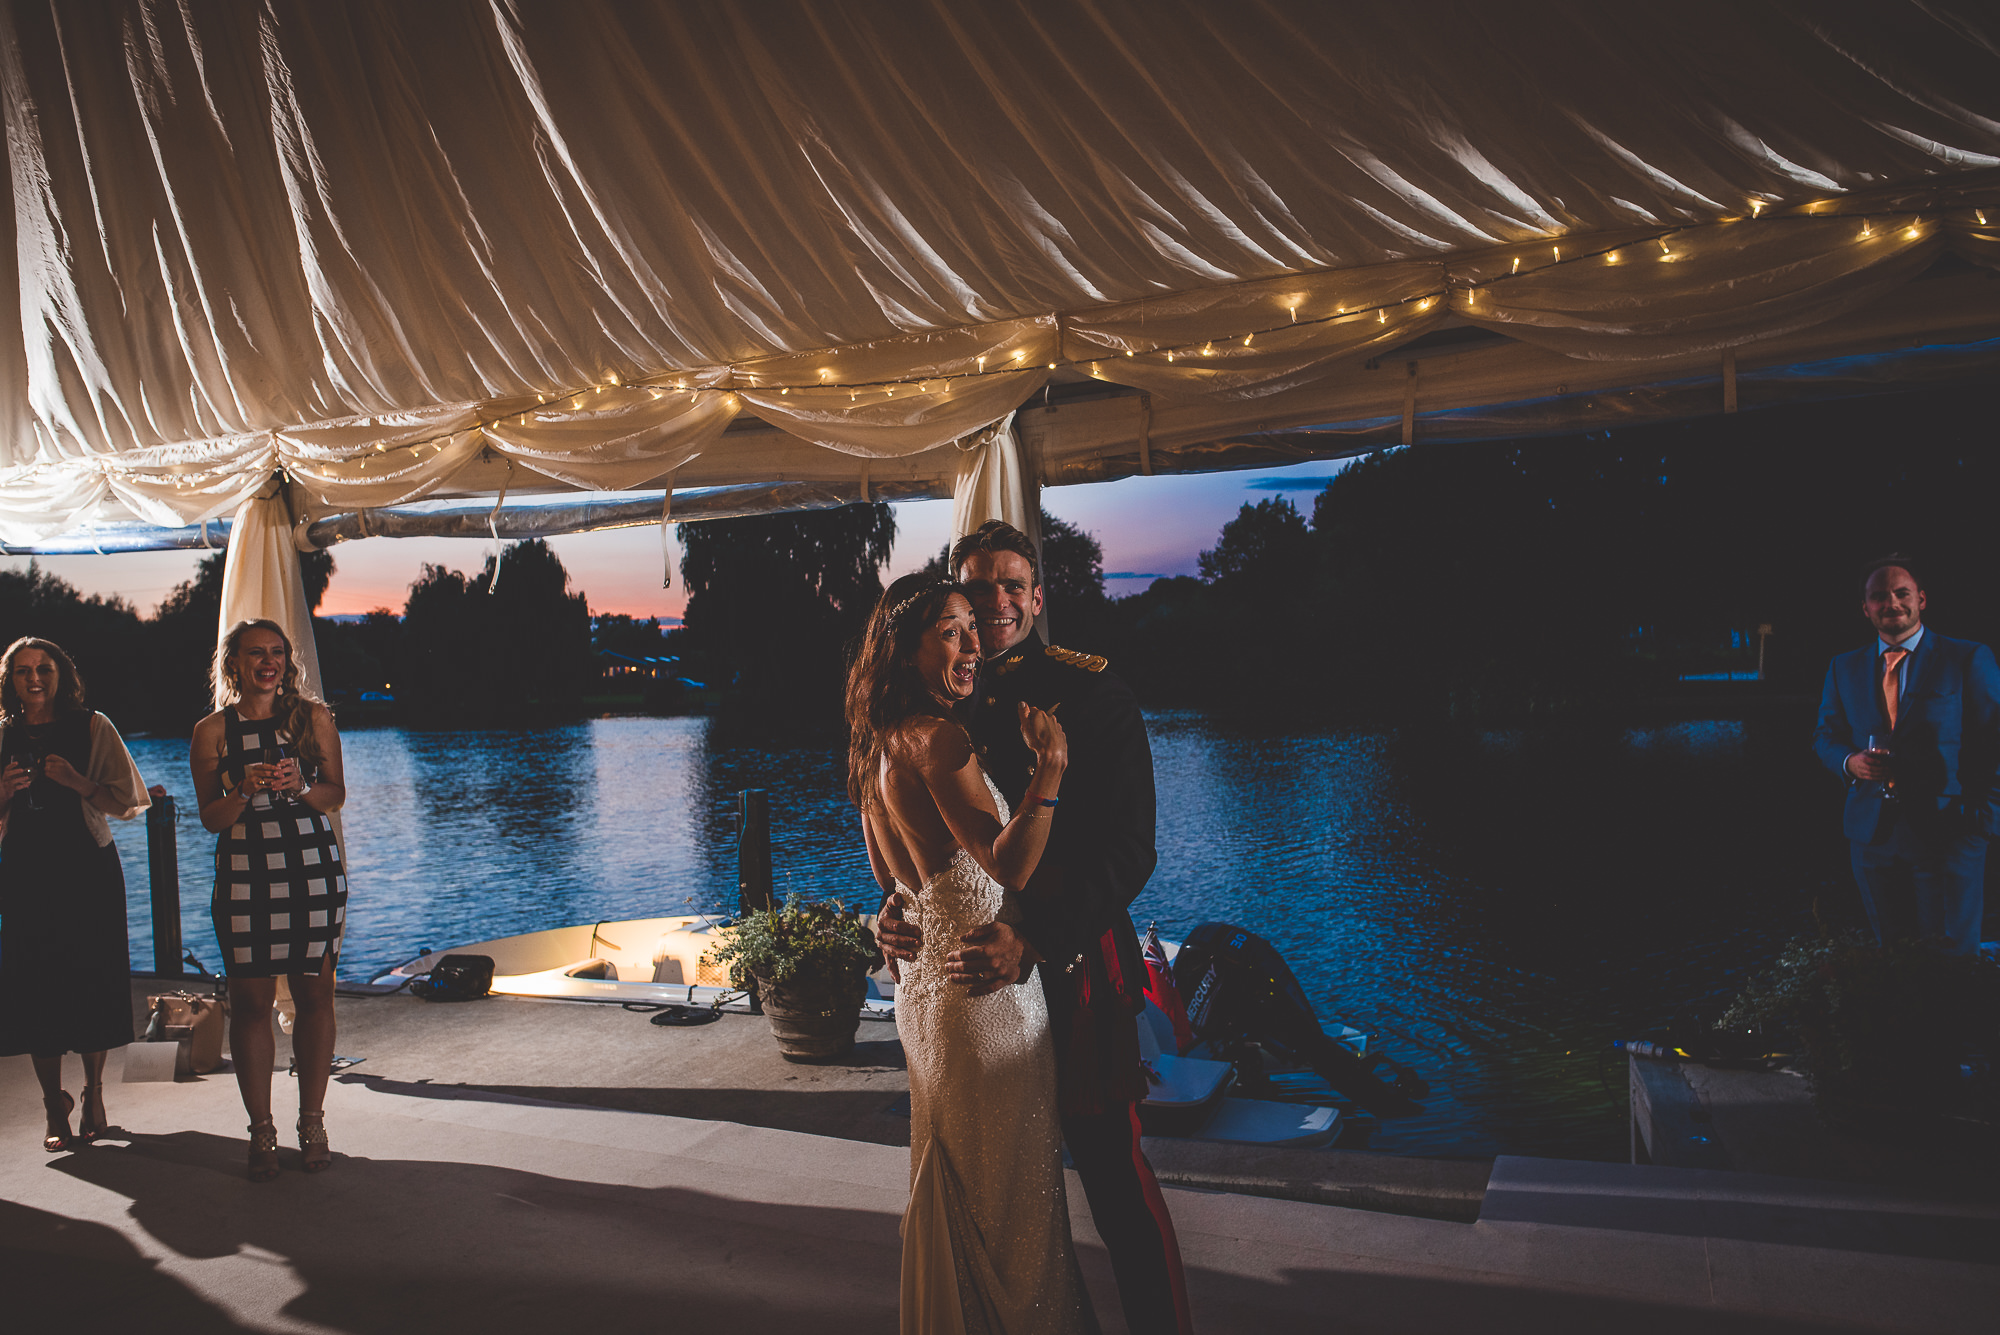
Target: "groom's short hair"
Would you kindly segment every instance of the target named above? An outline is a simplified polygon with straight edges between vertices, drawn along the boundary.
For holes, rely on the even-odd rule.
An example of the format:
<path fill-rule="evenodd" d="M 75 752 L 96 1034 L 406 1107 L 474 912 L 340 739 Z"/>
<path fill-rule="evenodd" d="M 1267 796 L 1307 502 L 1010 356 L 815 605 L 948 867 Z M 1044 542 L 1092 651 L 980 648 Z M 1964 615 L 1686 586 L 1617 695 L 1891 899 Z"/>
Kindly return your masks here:
<path fill-rule="evenodd" d="M 955 576 L 970 556 L 976 553 L 1012 552 L 1024 558 L 1028 563 L 1035 587 L 1040 585 L 1039 561 L 1032 542 L 1017 528 L 1001 520 L 991 520 L 960 539 L 953 547 L 950 554 L 951 573 Z"/>

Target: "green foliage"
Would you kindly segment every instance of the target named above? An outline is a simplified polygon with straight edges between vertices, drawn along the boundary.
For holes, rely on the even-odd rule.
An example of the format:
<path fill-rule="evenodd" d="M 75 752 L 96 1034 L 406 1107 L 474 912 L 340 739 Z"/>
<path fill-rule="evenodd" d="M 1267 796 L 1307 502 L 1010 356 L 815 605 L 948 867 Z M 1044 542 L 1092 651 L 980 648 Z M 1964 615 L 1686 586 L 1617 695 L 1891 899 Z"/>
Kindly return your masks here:
<path fill-rule="evenodd" d="M 704 956 L 704 962 L 727 965 L 733 987 L 747 990 L 753 975 L 782 985 L 803 986 L 840 983 L 867 971 L 878 958 L 872 934 L 841 901 L 802 903 L 796 896 L 788 897 L 781 908 L 754 910 L 738 919 L 731 936 Z"/>
<path fill-rule="evenodd" d="M 1868 936 L 1853 933 L 1840 936 L 1800 937 L 1788 942 L 1772 970 L 1752 980 L 1716 1024 L 1719 1029 L 1793 1035 L 1800 1045 L 1822 1115 L 1839 1122 L 1850 1109 L 1891 1106 L 1935 1110 L 1953 1091 L 1958 1060 L 1971 1051 L 2000 1052 L 2000 966 L 1977 956 L 1947 956 L 1920 942 L 1904 941 L 1881 945 Z"/>

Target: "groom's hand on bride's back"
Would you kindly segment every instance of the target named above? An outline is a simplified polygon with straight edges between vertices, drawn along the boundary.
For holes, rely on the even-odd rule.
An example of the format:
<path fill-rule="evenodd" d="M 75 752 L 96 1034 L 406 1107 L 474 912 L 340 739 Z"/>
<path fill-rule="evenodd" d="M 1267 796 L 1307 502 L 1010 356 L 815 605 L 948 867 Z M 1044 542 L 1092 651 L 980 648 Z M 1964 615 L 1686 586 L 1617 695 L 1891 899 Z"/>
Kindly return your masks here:
<path fill-rule="evenodd" d="M 900 971 L 896 961 L 914 961 L 921 944 L 920 930 L 903 917 L 904 899 L 901 891 L 890 895 L 883 905 L 874 929 L 878 946 L 886 958 L 892 979 L 900 983 Z"/>
<path fill-rule="evenodd" d="M 964 948 L 947 956 L 947 977 L 951 983 L 969 988 L 971 996 L 984 996 L 1016 983 L 1023 975 L 1027 943 L 1009 924 L 995 921 L 961 936 Z"/>

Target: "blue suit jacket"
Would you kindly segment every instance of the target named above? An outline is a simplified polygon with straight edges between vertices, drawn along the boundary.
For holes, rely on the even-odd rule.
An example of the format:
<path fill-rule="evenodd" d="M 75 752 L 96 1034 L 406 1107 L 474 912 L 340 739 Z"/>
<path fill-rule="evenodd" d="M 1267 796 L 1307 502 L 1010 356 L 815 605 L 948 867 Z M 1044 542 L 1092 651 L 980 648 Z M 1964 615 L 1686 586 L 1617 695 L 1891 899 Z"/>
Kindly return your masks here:
<path fill-rule="evenodd" d="M 1897 725 L 1891 734 L 1879 690 L 1880 662 L 1874 644 L 1835 657 L 1828 668 L 1814 741 L 1815 752 L 1826 766 L 1850 779 L 1842 829 L 1849 839 L 1868 843 L 1885 836 L 1883 785 L 1851 779 L 1844 768 L 1849 755 L 1866 747 L 1868 737 L 1887 738 L 1897 782 L 1897 803 L 1913 817 L 1945 812 L 1959 827 L 1992 838 L 2000 833 L 2000 668 L 1987 645 L 1946 637 L 1928 628 L 1906 667 Z"/>

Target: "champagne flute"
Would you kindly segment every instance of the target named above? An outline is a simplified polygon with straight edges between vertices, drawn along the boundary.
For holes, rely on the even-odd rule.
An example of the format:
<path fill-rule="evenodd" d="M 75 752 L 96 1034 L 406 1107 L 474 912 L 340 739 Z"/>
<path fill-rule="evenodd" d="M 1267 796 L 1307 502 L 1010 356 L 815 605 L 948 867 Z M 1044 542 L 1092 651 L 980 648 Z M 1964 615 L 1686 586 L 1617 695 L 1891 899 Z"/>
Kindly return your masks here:
<path fill-rule="evenodd" d="M 41 758 L 31 749 L 23 749 L 7 756 L 6 766 L 18 765 L 29 772 L 31 777 L 38 777 L 37 768 Z M 20 793 L 23 809 L 40 810 L 41 804 L 36 793 L 37 783 L 32 782 Z"/>
<path fill-rule="evenodd" d="M 290 748 L 284 744 L 275 742 L 264 747 L 260 754 L 260 761 L 267 766 L 275 767 L 291 756 Z M 265 806 L 274 805 L 282 801 L 288 802 L 292 799 L 289 791 L 282 792 L 276 788 L 267 786 L 265 790 Z"/>
<path fill-rule="evenodd" d="M 26 791 L 25 809 L 37 811 L 44 809 L 46 804 L 43 795 L 44 763 L 48 754 L 40 747 L 31 745 L 30 749 L 20 757 L 21 763 L 33 774 L 33 780 Z"/>

